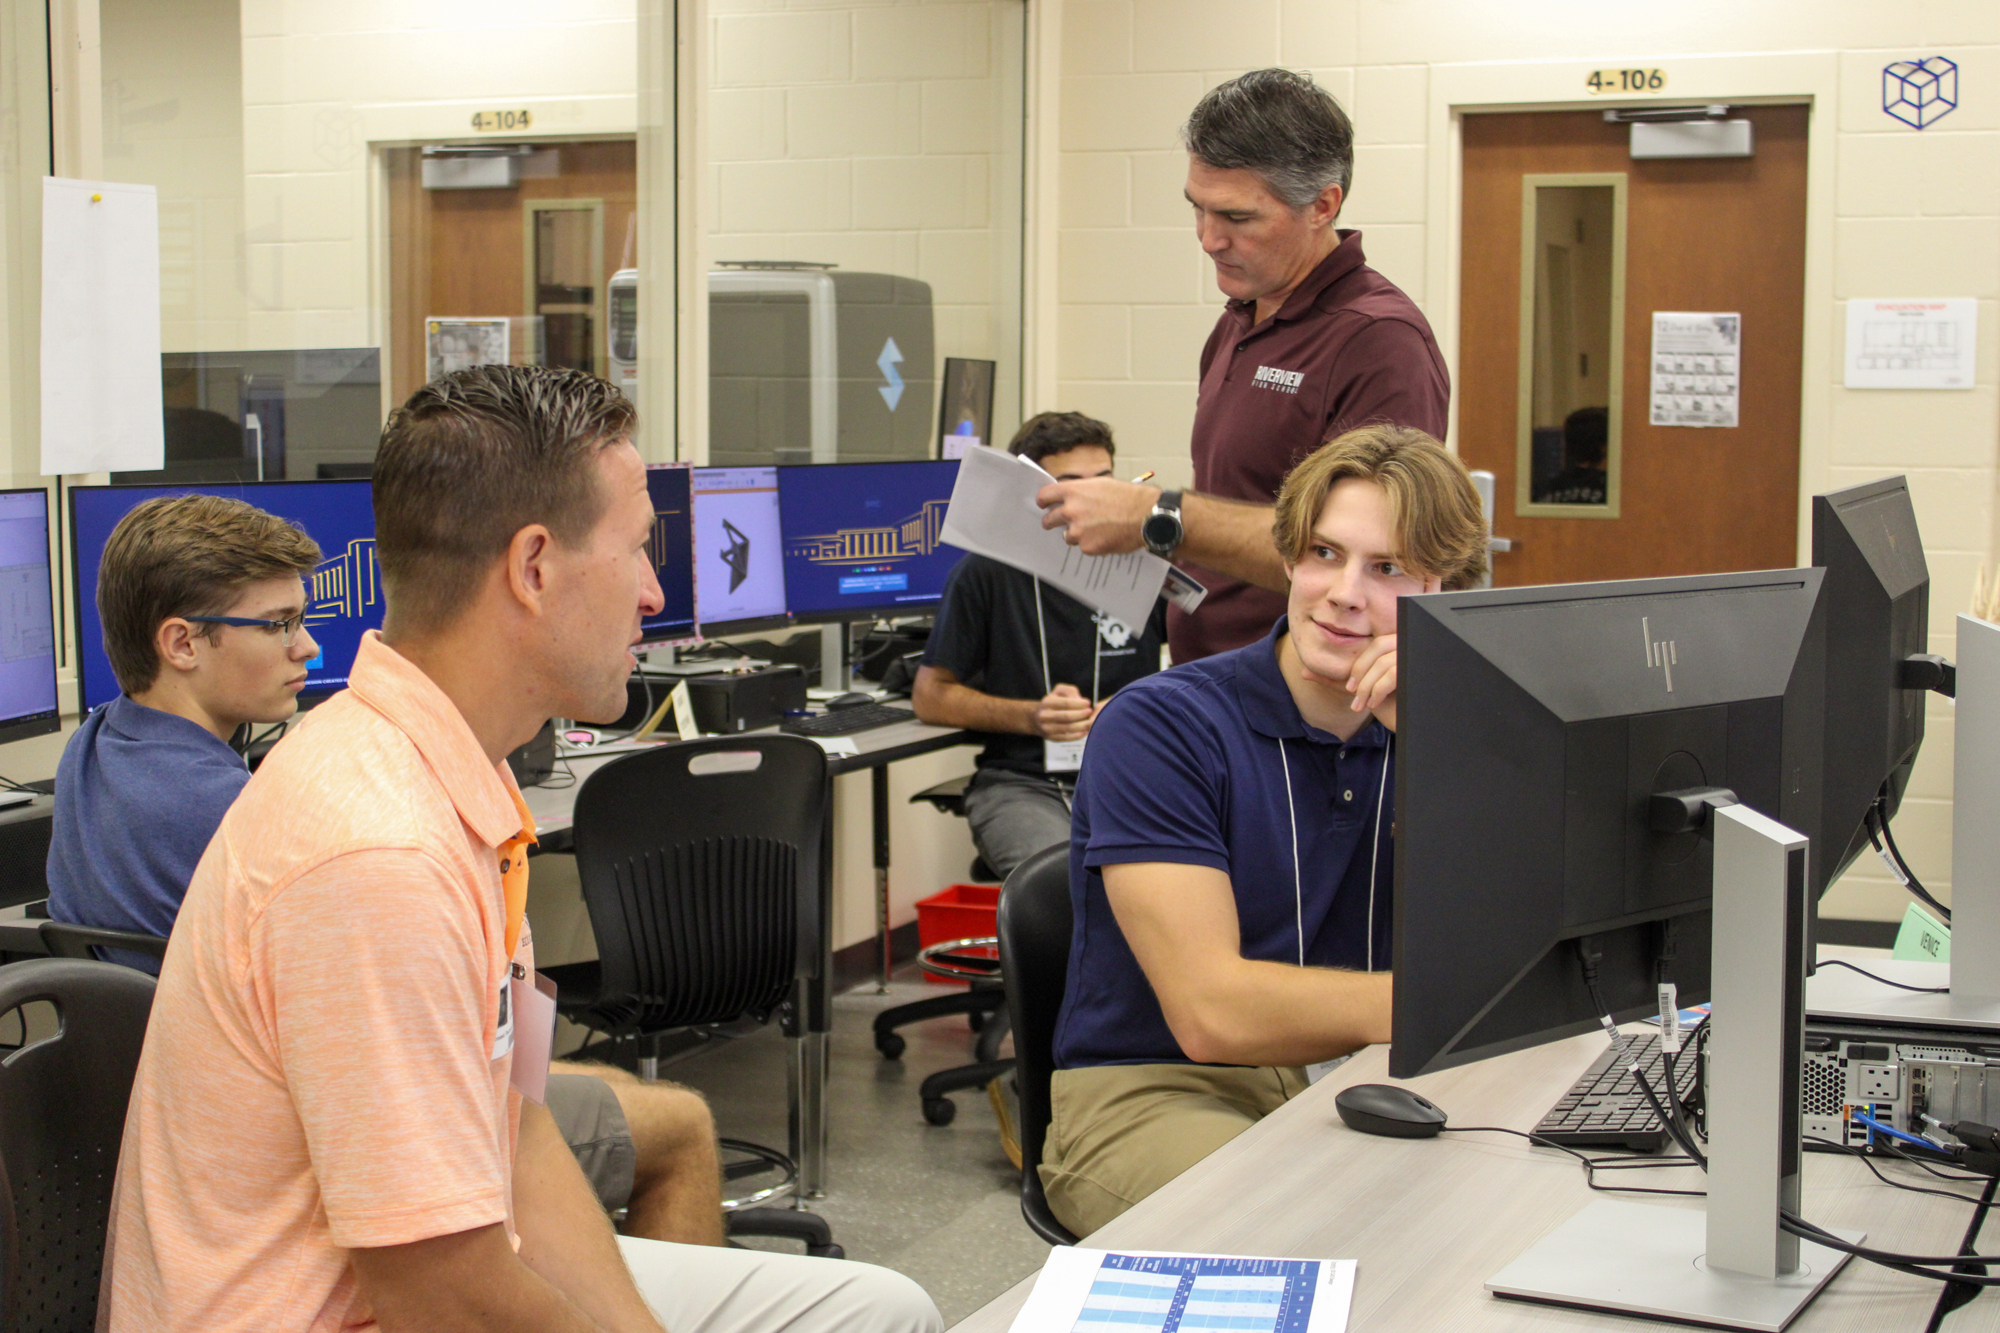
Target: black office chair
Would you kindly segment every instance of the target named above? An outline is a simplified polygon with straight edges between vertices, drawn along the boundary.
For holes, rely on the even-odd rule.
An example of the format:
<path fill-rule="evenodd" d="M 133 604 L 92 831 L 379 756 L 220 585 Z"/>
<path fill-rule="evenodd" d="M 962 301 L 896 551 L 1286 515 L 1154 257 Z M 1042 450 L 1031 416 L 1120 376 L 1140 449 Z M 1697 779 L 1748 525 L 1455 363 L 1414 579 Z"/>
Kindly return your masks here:
<path fill-rule="evenodd" d="M 114 948 L 162 959 L 168 942 L 166 938 L 143 933 L 46 920 L 38 922 L 37 931 L 50 957 L 96 960 L 95 947 Z"/>
<path fill-rule="evenodd" d="M 933 1018 L 963 1013 L 977 1036 L 974 1064 L 945 1070 L 926 1078 L 919 1092 L 924 1118 L 933 1125 L 948 1125 L 955 1117 L 956 1105 L 947 1094 L 984 1085 L 1010 1072 L 1013 1062 L 1000 1060 L 998 1051 L 1008 1032 L 1005 995 L 998 966 L 980 967 L 976 954 L 989 940 L 969 939 L 932 947 L 920 954 L 919 964 L 927 973 L 967 984 L 965 989 L 893 1006 L 878 1013 L 873 1020 L 874 1044 L 883 1057 L 896 1060 L 906 1051 L 906 1039 L 894 1029 Z M 963 818 L 965 794 L 975 775 L 967 774 L 944 781 L 911 796 L 910 803 L 926 802 L 945 813 Z M 982 858 L 975 856 L 969 875 L 976 882 L 997 879 Z"/>
<path fill-rule="evenodd" d="M 1002 887 L 998 929 L 1016 1052 L 1015 1081 L 1020 1103 L 1019 1134 L 1022 1157 L 1021 1207 L 1025 1219 L 1037 1235 L 1052 1244 L 1073 1245 L 1077 1239 L 1050 1211 L 1038 1172 L 1051 1115 L 1054 1034 L 1065 991 L 1072 932 L 1068 846 L 1056 846 L 1035 855 L 1015 868 Z"/>
<path fill-rule="evenodd" d="M 111 1196 L 131 1088 L 155 990 L 152 978 L 136 970 L 94 960 L 32 959 L 0 967 L 0 1014 L 40 1001 L 53 1005 L 60 1017 L 54 1035 L 29 1041 L 0 1061 L 0 1251 L 6 1255 L 0 1297 L 8 1333 L 89 1333 L 95 1326 Z"/>
<path fill-rule="evenodd" d="M 543 969 L 558 986 L 558 1011 L 589 1029 L 642 1041 L 641 1077 L 656 1078 L 658 1038 L 670 1031 L 769 1019 L 791 1001 L 796 983 L 815 974 L 818 962 L 820 860 L 827 786 L 825 753 L 815 742 L 788 736 L 761 736 L 685 742 L 616 758 L 589 775 L 577 795 L 573 833 L 578 872 L 599 959 Z M 843 1257 L 823 1219 L 798 1209 L 749 1207 L 796 1190 L 797 1167 L 787 1155 L 761 1145 L 723 1138 L 724 1151 L 739 1157 L 724 1169 L 731 1180 L 776 1170 L 780 1182 L 724 1202 L 731 1234 L 780 1235 L 802 1240 L 812 1256 Z"/>

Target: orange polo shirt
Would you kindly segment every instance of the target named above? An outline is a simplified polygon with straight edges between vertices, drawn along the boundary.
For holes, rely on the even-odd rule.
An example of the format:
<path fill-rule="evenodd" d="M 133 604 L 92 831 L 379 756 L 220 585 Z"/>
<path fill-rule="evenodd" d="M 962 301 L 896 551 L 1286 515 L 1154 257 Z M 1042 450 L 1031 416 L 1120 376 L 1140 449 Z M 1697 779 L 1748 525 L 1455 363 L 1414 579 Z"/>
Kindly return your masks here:
<path fill-rule="evenodd" d="M 463 717 L 429 678 L 370 633 L 360 647 L 348 690 L 319 708 L 264 763 L 220 825 L 191 882 L 157 992 L 125 1129 L 107 1255 L 110 1330 L 268 1333 L 375 1328 L 345 1251 L 400 1244 L 511 1221 L 511 1175 L 520 1104 L 509 1086 L 511 1053 L 495 1054 L 500 994 L 516 961 L 532 975 L 532 943 L 520 921 L 527 882 L 517 843 L 527 814 L 506 766 L 489 762 Z"/>

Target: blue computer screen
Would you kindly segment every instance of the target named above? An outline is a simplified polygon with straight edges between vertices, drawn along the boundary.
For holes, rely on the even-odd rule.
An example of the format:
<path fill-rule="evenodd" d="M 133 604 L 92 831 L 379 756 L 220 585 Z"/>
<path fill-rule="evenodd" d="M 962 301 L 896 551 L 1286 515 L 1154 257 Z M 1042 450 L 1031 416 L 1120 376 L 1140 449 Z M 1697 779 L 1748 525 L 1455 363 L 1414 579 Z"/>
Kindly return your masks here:
<path fill-rule="evenodd" d="M 40 488 L 0 491 L 0 726 L 57 715 L 56 640 L 48 545 L 48 493 Z"/>
<path fill-rule="evenodd" d="M 939 601 L 947 576 L 963 552 L 939 540 L 959 464 L 956 460 L 788 466 L 778 469 L 787 600 L 794 617 L 825 620 L 901 610 L 922 611 Z"/>
<path fill-rule="evenodd" d="M 147 499 L 176 494 L 210 494 L 239 499 L 299 525 L 321 547 L 322 563 L 309 575 L 306 626 L 322 651 L 308 663 L 307 692 L 322 693 L 345 687 L 363 631 L 381 626 L 383 605 L 375 548 L 370 481 L 362 480 L 249 483 L 199 486 L 92 486 L 73 489 L 71 534 L 78 619 L 79 683 L 85 710 L 115 699 L 120 689 L 105 654 L 96 603 L 97 575 L 105 543 L 122 516 Z"/>
<path fill-rule="evenodd" d="M 777 468 L 767 467 L 698 467 L 692 470 L 695 576 L 699 619 L 705 634 L 720 624 L 783 620 L 787 610 L 784 562 L 781 552 Z"/>
<path fill-rule="evenodd" d="M 650 550 L 655 573 L 665 599 L 661 612 L 643 619 L 641 629 L 646 642 L 658 643 L 694 638 L 696 613 L 694 579 L 693 526 L 690 489 L 691 470 L 687 465 L 657 464 L 648 467 L 647 480 L 655 515 Z"/>

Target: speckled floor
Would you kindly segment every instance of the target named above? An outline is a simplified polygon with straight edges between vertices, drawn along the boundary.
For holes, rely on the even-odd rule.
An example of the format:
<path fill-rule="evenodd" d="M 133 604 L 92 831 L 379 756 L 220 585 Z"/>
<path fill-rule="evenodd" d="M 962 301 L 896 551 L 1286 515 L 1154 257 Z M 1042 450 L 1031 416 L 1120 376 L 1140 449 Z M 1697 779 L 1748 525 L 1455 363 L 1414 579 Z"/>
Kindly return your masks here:
<path fill-rule="evenodd" d="M 850 1257 L 884 1265 L 911 1276 L 929 1291 L 950 1326 L 1040 1266 L 1049 1248 L 1026 1227 L 1018 1208 L 1018 1176 L 1001 1150 L 994 1111 L 981 1091 L 956 1094 L 959 1111 L 951 1126 L 933 1127 L 921 1118 L 917 1089 L 925 1075 L 971 1061 L 973 1036 L 963 1018 L 945 1018 L 903 1028 L 909 1046 L 900 1060 L 884 1060 L 872 1047 L 871 1018 L 885 1006 L 941 993 L 918 980 L 896 981 L 886 997 L 868 986 L 837 998 L 830 1054 L 830 1147 L 828 1196 L 814 1204 Z M 662 1070 L 663 1076 L 699 1089 L 709 1098 L 722 1134 L 784 1148 L 786 1141 L 786 1043 L 773 1027 L 751 1036 L 710 1046 Z"/>

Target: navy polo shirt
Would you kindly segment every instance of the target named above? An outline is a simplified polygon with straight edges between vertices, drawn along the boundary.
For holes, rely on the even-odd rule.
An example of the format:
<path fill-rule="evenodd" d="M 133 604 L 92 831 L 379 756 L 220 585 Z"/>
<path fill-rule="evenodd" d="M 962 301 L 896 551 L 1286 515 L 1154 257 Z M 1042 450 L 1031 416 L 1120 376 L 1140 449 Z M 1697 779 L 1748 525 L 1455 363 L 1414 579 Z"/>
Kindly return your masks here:
<path fill-rule="evenodd" d="M 66 746 L 59 763 L 47 873 L 50 916 L 59 921 L 164 936 L 170 934 L 190 880 L 216 829 L 250 777 L 243 760 L 229 745 L 189 719 L 141 705 L 123 694 L 88 715 Z M 158 961 L 120 950 L 112 959 L 157 973 Z"/>
<path fill-rule="evenodd" d="M 1313 966 L 1382 971 L 1390 966 L 1394 801 L 1390 732 L 1372 719 L 1348 742 L 1306 724 L 1279 669 L 1276 650 L 1287 623 L 1281 618 L 1270 634 L 1246 647 L 1192 662 L 1128 685 L 1106 704 L 1093 725 L 1074 799 L 1070 870 L 1074 924 L 1066 991 L 1054 1042 L 1058 1069 L 1112 1064 L 1189 1062 L 1170 1031 L 1156 997 L 1114 919 L 1103 885 L 1101 867 L 1142 861 L 1210 866 L 1230 875 L 1245 958 Z"/>

